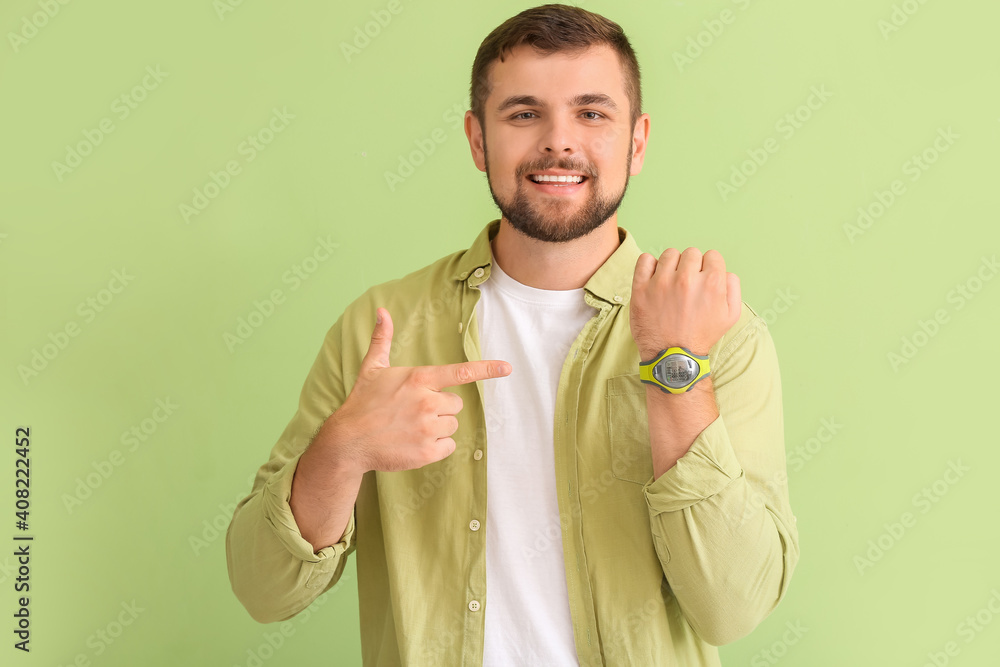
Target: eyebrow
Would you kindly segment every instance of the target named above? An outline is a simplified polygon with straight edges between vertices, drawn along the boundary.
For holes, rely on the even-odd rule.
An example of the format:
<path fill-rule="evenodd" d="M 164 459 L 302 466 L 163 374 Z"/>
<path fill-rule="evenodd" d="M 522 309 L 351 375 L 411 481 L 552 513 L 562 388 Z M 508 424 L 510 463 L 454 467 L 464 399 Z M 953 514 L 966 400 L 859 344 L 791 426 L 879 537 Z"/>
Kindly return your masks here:
<path fill-rule="evenodd" d="M 570 100 L 571 106 L 599 105 L 610 109 L 615 112 L 619 111 L 618 107 L 611 97 L 605 94 L 597 93 L 587 93 L 578 95 Z M 518 106 L 526 106 L 545 107 L 546 105 L 537 98 L 530 95 L 516 95 L 506 98 L 497 108 L 497 113 L 501 113 L 508 109 Z"/>

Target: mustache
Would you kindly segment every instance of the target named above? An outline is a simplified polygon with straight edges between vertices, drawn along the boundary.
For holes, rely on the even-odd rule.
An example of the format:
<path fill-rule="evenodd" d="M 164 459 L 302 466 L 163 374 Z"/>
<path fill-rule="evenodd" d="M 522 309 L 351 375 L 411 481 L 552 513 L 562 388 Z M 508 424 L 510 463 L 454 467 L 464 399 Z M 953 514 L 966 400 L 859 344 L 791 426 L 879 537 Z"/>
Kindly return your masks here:
<path fill-rule="evenodd" d="M 532 165 L 519 170 L 519 175 L 522 176 L 551 169 L 559 169 L 569 171 L 573 171 L 581 173 L 590 178 L 594 177 L 593 171 L 584 165 L 580 165 L 569 163 L 560 163 L 556 164 Z"/>

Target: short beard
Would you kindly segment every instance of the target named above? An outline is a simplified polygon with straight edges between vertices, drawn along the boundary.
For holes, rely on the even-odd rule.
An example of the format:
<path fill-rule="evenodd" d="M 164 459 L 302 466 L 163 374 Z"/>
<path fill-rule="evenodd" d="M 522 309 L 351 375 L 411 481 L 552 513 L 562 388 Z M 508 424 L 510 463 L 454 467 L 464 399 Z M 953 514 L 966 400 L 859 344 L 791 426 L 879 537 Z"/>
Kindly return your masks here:
<path fill-rule="evenodd" d="M 492 198 L 503 216 L 513 228 L 526 236 L 543 242 L 564 243 L 587 235 L 607 221 L 619 208 L 627 191 L 633 150 L 630 146 L 625 173 L 625 185 L 617 197 L 601 197 L 596 184 L 598 179 L 579 166 L 569 162 L 565 162 L 531 170 L 517 170 L 517 186 L 512 201 L 501 201 L 494 190 L 490 176 L 487 145 L 484 134 L 484 157 L 486 164 L 486 173 Z M 556 168 L 582 172 L 587 175 L 589 194 L 581 209 L 563 224 L 539 212 L 531 202 L 526 191 L 525 174 Z M 554 202 L 553 209 L 565 208 Z M 563 202 L 566 206 L 570 206 L 570 202 Z M 558 211 L 550 215 L 559 216 Z"/>

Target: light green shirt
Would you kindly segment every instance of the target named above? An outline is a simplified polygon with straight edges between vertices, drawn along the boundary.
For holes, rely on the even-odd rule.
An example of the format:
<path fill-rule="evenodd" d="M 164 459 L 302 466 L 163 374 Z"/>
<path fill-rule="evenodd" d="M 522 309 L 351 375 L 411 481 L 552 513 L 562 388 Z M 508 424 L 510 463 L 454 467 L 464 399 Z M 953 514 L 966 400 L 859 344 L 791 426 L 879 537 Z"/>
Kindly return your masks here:
<path fill-rule="evenodd" d="M 577 656 L 581 666 L 638 665 L 719 666 L 718 647 L 746 636 L 771 612 L 786 593 L 800 551 L 787 489 L 780 376 L 774 343 L 763 319 L 744 302 L 740 320 L 710 349 L 712 380 L 720 416 L 704 429 L 674 466 L 654 480 L 647 416 L 646 385 L 638 380 L 639 353 L 629 327 L 629 304 L 634 267 L 641 252 L 632 235 L 619 226 L 620 246 L 585 284 L 584 300 L 599 310 L 576 337 L 562 368 L 556 396 L 553 444 L 564 561 Z M 256 476 L 251 493 L 237 505 L 226 539 L 228 570 L 234 593 L 255 620 L 266 623 L 292 618 L 340 580 L 349 555 L 356 552 L 362 651 L 366 667 L 403 665 L 480 666 L 483 658 L 486 579 L 487 460 L 486 409 L 503 411 L 503 406 L 484 406 L 481 381 L 446 388 L 463 398 L 454 454 L 416 470 L 366 473 L 342 541 L 317 551 L 301 536 L 288 502 L 297 461 L 317 431 L 350 393 L 370 344 L 377 306 L 389 309 L 395 325 L 390 359 L 393 366 L 443 365 L 481 359 L 475 307 L 491 268 L 490 241 L 500 227 L 495 219 L 480 232 L 469 249 L 458 251 L 402 278 L 371 287 L 351 304 L 330 328 L 302 389 L 298 408 Z"/>

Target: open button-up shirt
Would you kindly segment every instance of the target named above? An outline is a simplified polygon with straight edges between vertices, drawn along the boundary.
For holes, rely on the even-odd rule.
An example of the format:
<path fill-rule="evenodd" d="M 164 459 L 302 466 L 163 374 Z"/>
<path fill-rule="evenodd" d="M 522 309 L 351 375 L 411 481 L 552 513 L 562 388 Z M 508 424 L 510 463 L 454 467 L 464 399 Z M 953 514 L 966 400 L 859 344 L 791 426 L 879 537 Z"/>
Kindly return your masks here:
<path fill-rule="evenodd" d="M 631 234 L 619 226 L 620 246 L 585 283 L 584 300 L 599 310 L 580 332 L 563 363 L 556 396 L 553 445 L 563 553 L 579 665 L 674 665 L 689 667 L 720 665 L 717 646 L 743 638 L 771 612 L 786 593 L 799 554 L 798 535 L 788 497 L 779 368 L 774 344 L 764 320 L 744 301 L 740 320 L 709 350 L 713 384 L 720 415 L 703 430 L 673 467 L 654 479 L 645 386 L 639 379 L 639 353 L 629 330 L 629 303 L 634 266 L 641 252 Z M 394 366 L 441 365 L 481 359 L 475 308 L 481 283 L 491 278 L 490 243 L 501 223 L 493 219 L 470 245 L 406 276 L 371 287 L 349 305 L 329 329 L 300 394 L 298 408 L 256 476 L 251 493 L 237 505 L 226 538 L 228 571 L 234 592 L 253 618 L 263 623 L 288 620 L 337 583 L 351 554 L 356 553 L 362 652 L 365 666 L 430 665 L 477 667 L 482 664 L 486 591 L 487 419 L 506 418 L 503 405 L 484 406 L 481 381 L 447 388 L 464 399 L 452 455 L 416 470 L 366 473 L 342 541 L 316 551 L 301 535 L 288 503 L 297 461 L 325 420 L 346 400 L 370 344 L 377 306 L 388 308 L 395 324 L 390 360 Z M 332 646 L 331 664 L 339 664 Z"/>

